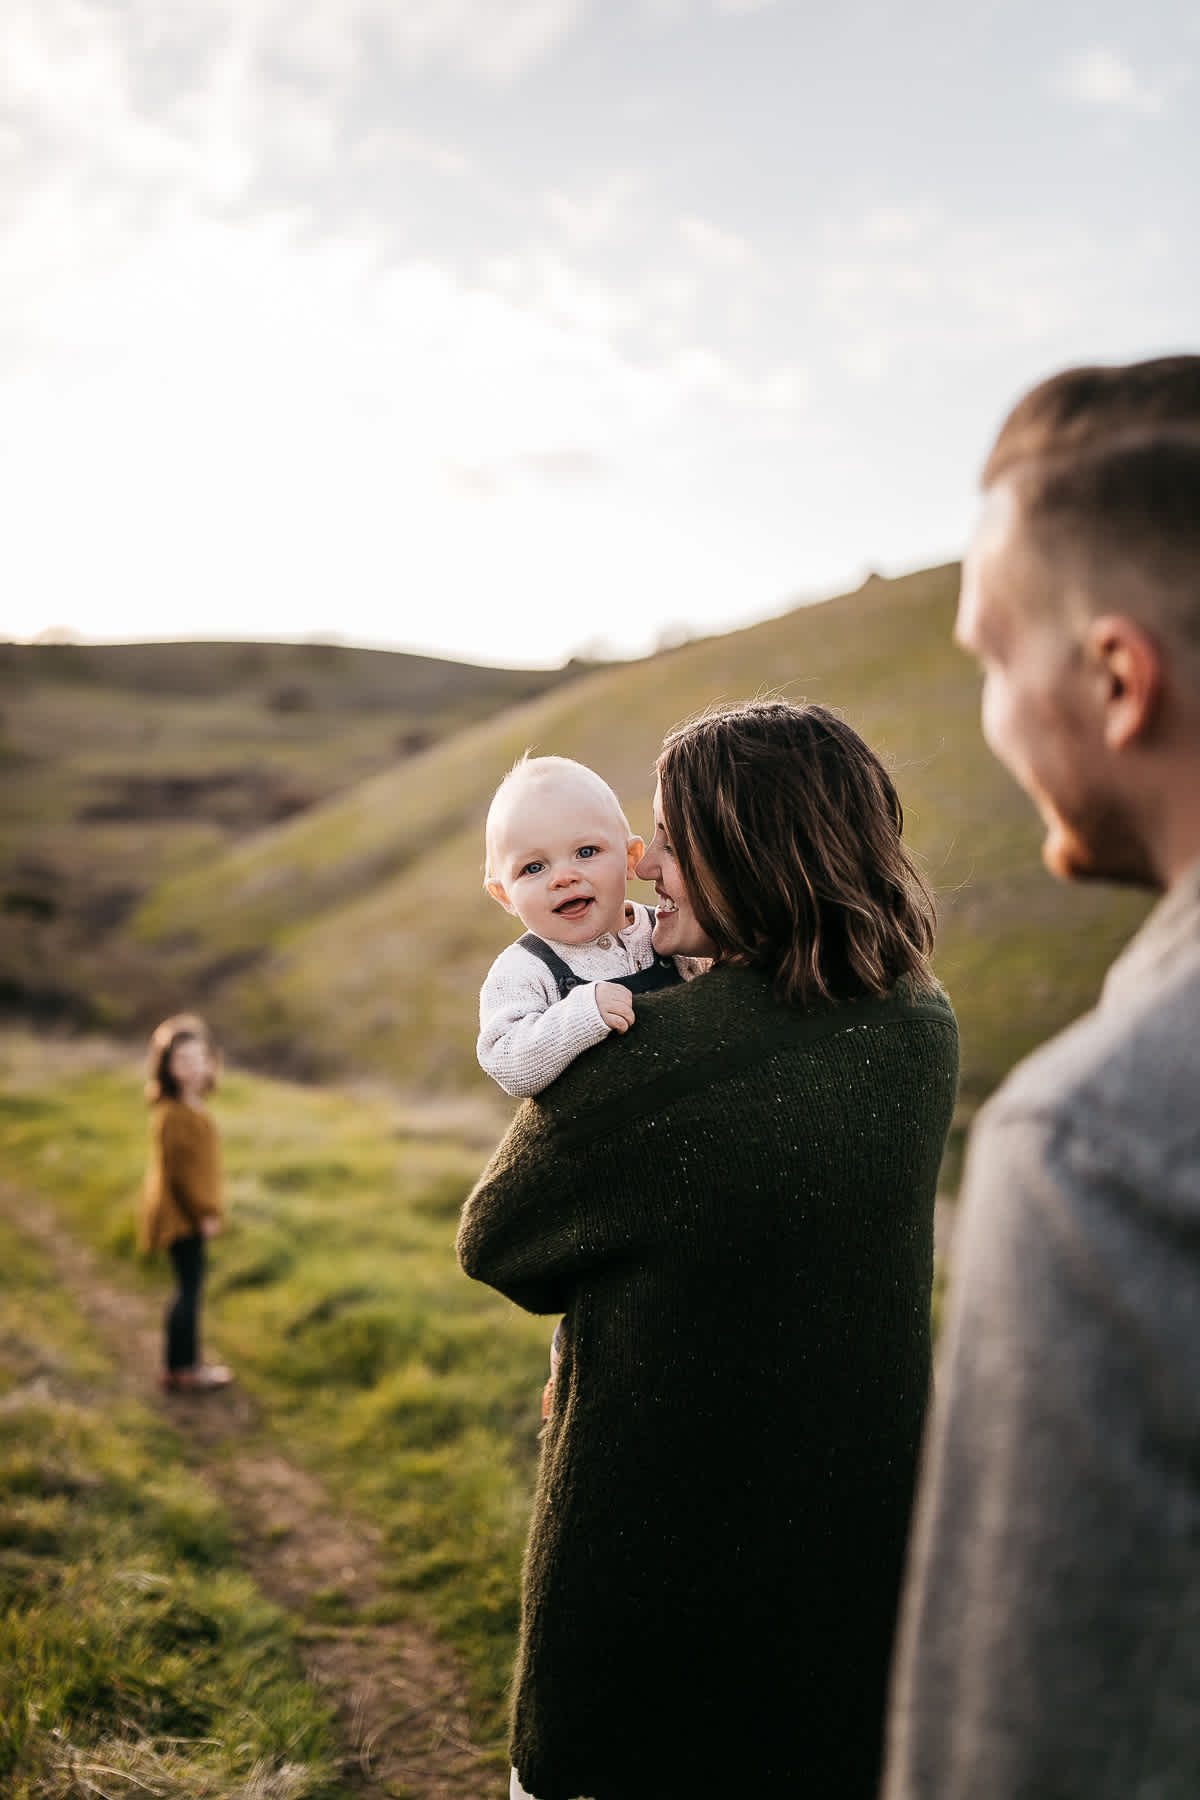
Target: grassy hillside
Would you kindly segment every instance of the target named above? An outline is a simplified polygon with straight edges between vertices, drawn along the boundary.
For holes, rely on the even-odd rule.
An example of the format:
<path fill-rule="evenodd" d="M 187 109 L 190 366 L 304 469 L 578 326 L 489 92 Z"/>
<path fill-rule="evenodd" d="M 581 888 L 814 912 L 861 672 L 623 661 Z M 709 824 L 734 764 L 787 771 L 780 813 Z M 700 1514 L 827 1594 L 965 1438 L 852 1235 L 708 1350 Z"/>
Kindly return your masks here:
<path fill-rule="evenodd" d="M 413 1091 L 442 1092 L 481 1085 L 473 1055 L 477 988 L 488 961 L 513 933 L 513 924 L 481 892 L 481 827 L 494 783 L 525 747 L 577 757 L 602 771 L 623 797 L 635 825 L 648 823 L 655 753 L 668 726 L 710 703 L 774 691 L 839 707 L 881 753 L 895 775 L 906 807 L 907 830 L 938 892 L 943 920 L 938 967 L 958 1006 L 964 1037 L 964 1093 L 969 1103 L 987 1093 L 1016 1057 L 1093 1001 L 1104 967 L 1145 911 L 1138 896 L 1060 888 L 1040 869 L 1038 825 L 1027 802 L 987 752 L 978 733 L 978 675 L 950 640 L 959 571 L 952 565 L 892 581 L 873 578 L 854 594 L 636 663 L 601 670 L 469 727 L 417 757 L 161 882 L 129 922 L 133 938 L 160 971 L 160 999 L 205 1005 L 241 1054 L 310 1076 L 368 1070 Z"/>
<path fill-rule="evenodd" d="M 143 955 L 121 927 L 148 888 L 174 872 L 203 866 L 248 834 L 301 814 L 380 770 L 400 764 L 482 718 L 560 683 L 578 670 L 498 670 L 326 643 L 280 644 L 202 642 L 119 645 L 0 645 L 0 1000 L 38 1016 L 125 1022 L 136 1009 L 153 1010 L 156 998 L 155 958 Z"/>
<path fill-rule="evenodd" d="M 168 1800 L 335 1800 L 329 1708 L 304 1680 L 290 1624 L 236 1567 L 232 1527 L 211 1493 L 184 1466 L 177 1437 L 160 1417 L 116 1393 L 113 1371 L 44 1257 L 0 1216 L 0 1283 L 5 1319 L 0 1351 L 0 1789 L 14 1800 L 55 1800 L 68 1795 L 152 1795 Z M 12 1095 L 0 1095 L 0 1132 L 6 1131 Z"/>
<path fill-rule="evenodd" d="M 325 1481 L 334 1499 L 377 1532 L 386 1588 L 372 1615 L 376 1623 L 408 1618 L 431 1626 L 452 1646 L 470 1678 L 476 1741 L 497 1760 L 478 1792 L 500 1791 L 505 1700 L 516 1632 L 519 1580 L 552 1321 L 522 1313 L 490 1289 L 464 1279 L 452 1253 L 458 1216 L 493 1134 L 454 1107 L 416 1117 L 387 1099 L 300 1087 L 228 1071 L 214 1097 L 230 1203 L 229 1230 L 213 1242 L 204 1316 L 208 1354 L 228 1358 L 262 1418 L 263 1438 Z M 128 1283 L 165 1296 L 170 1278 L 162 1258 L 144 1263 L 134 1249 L 134 1221 L 148 1138 L 140 1061 L 100 1040 L 65 1042 L 0 1031 L 0 1157 L 8 1182 L 52 1201 L 62 1221 Z M 5 1353 L 45 1309 L 50 1339 L 70 1343 L 68 1306 L 18 1258 L 1 1290 L 14 1304 L 0 1338 L 0 1399 L 5 1389 Z M 339 1621 L 349 1605 L 334 1576 L 322 1602 Z M 5 1687 L 0 1681 L 0 1767 L 3 1771 Z M 73 1440 L 63 1439 L 51 1460 L 73 1457 Z M 95 1368 L 96 1404 L 103 1405 L 103 1372 Z M 169 1455 L 160 1453 L 171 1480 L 183 1485 Z M 4 1500 L 3 1436 L 0 1432 L 0 1509 Z M 127 1428 L 124 1414 L 113 1422 L 116 1444 Z M 144 1507 L 158 1504 L 158 1487 L 151 1485 Z M 0 1587 L 7 1570 L 0 1540 Z"/>

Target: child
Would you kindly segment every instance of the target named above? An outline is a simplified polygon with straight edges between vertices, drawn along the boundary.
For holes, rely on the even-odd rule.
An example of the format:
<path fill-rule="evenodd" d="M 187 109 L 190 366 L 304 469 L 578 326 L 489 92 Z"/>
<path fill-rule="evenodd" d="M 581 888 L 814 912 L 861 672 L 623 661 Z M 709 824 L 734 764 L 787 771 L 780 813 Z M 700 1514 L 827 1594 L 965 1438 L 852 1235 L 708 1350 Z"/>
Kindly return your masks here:
<path fill-rule="evenodd" d="M 529 929 L 492 964 L 481 991 L 477 1054 L 482 1067 L 510 1096 L 527 1097 L 541 1092 L 582 1052 L 613 1032 L 624 1033 L 634 1022 L 633 994 L 676 984 L 707 966 L 697 961 L 657 956 L 651 944 L 654 910 L 628 902 L 625 887 L 644 851 L 644 840 L 634 835 L 612 789 L 592 770 L 562 757 L 523 757 L 505 777 L 493 798 L 486 823 L 486 888 L 495 900 Z M 545 1418 L 563 1335 L 560 1321 L 551 1349 L 551 1376 L 542 1398 Z"/>
<path fill-rule="evenodd" d="M 182 1013 L 160 1023 L 151 1040 L 146 1100 L 154 1107 L 151 1157 L 145 1183 L 140 1234 L 140 1247 L 151 1252 L 165 1247 L 173 1265 L 178 1286 L 166 1313 L 165 1369 L 159 1381 L 169 1391 L 209 1391 L 226 1386 L 233 1378 L 228 1367 L 198 1361 L 198 1316 L 205 1269 L 207 1239 L 222 1229 L 223 1203 L 219 1148 L 215 1126 L 203 1102 L 216 1081 L 217 1063 L 204 1022 L 196 1016 Z"/>

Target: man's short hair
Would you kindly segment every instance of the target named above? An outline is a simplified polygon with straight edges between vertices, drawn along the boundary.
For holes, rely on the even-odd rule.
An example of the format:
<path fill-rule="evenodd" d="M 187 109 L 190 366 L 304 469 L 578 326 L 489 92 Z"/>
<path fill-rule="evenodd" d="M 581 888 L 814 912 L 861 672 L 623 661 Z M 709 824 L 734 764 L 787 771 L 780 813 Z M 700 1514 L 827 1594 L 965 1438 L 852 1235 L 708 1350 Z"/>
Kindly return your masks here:
<path fill-rule="evenodd" d="M 1200 355 L 1175 355 L 1123 366 L 1094 366 L 1071 369 L 1042 382 L 1019 401 L 1002 427 L 982 473 L 984 490 L 1004 481 L 1012 487 L 1028 537 L 1042 556 L 1074 575 L 1093 603 L 1142 613 L 1151 627 L 1200 649 Z"/>

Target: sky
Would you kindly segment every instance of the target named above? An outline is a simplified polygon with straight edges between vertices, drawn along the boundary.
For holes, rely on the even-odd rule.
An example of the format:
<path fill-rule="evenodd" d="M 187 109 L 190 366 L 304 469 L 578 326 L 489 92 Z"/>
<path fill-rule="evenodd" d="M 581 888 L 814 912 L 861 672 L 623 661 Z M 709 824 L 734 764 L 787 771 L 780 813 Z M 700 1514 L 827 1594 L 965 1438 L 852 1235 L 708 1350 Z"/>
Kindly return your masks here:
<path fill-rule="evenodd" d="M 557 665 L 573 654 L 633 656 L 961 554 L 974 516 L 976 472 L 1004 412 L 1031 382 L 1063 365 L 1200 349 L 1200 11 L 1192 0 L 839 0 L 111 0 L 4 0 L 0 52 L 0 636 L 333 638 L 515 666 Z"/>

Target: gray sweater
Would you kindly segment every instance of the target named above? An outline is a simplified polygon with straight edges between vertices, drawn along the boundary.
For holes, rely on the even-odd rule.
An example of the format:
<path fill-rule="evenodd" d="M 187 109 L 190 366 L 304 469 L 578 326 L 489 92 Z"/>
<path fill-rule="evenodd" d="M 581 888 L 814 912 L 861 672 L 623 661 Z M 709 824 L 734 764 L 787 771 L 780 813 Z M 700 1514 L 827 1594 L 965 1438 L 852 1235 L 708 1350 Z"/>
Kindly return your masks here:
<path fill-rule="evenodd" d="M 895 1686 L 886 1800 L 1195 1800 L 1200 1794 L 1200 864 L 1160 904 L 1109 974 L 1098 1009 L 1021 1066 L 979 1116 L 969 1156 L 946 1362 L 929 1443 Z"/>
<path fill-rule="evenodd" d="M 513 1758 L 525 1788 L 541 1800 L 705 1800 L 709 1796 L 874 1800 L 878 1779 L 886 1682 L 929 1376 L 933 1199 L 958 1074 L 955 1018 L 941 991 L 808 1012 L 778 1004 L 761 974 L 719 969 L 640 1002 L 634 1029 L 583 1054 L 538 1100 L 525 1103 L 465 1208 L 458 1244 L 463 1267 L 533 1312 L 565 1311 L 565 1341 L 546 1435 L 525 1570 L 523 1628 L 514 1699 Z"/>

